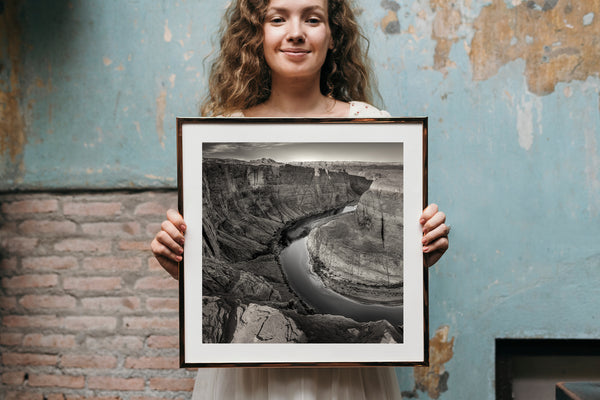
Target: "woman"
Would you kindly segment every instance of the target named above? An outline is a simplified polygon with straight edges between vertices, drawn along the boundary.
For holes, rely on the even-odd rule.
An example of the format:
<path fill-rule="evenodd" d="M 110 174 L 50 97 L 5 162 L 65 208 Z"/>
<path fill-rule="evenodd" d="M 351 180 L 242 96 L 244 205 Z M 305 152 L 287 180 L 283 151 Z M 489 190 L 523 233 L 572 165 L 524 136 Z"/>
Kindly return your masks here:
<path fill-rule="evenodd" d="M 384 117 L 390 115 L 368 104 L 371 98 L 370 78 L 366 55 L 361 46 L 362 36 L 349 4 L 344 0 L 235 0 L 225 15 L 226 23 L 222 29 L 221 50 L 211 69 L 208 97 L 202 106 L 202 114 L 244 117 Z M 375 398 L 380 399 L 399 399 L 400 395 L 393 368 L 305 369 L 241 369 L 200 369 L 194 392 L 194 399 L 330 399 L 334 398 L 353 399 Z M 177 264 L 182 258 L 186 225 L 181 215 L 176 210 L 169 210 L 159 232 L 151 243 L 152 250 L 159 262 L 173 277 L 177 278 Z M 423 250 L 428 267 L 433 265 L 447 249 L 449 228 L 445 224 L 445 215 L 433 204 L 425 209 L 420 220 L 423 230 Z"/>

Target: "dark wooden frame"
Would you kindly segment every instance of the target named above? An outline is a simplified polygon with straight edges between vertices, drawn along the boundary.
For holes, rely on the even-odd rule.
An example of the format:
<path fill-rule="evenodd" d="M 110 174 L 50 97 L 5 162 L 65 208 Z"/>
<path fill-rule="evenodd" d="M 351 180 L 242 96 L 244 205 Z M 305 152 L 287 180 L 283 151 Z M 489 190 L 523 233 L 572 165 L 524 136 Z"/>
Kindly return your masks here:
<path fill-rule="evenodd" d="M 422 208 L 426 207 L 428 203 L 428 117 L 360 118 L 209 118 L 190 117 L 186 118 L 177 118 L 177 165 L 178 207 L 182 216 L 184 211 L 183 196 L 184 191 L 182 146 L 183 126 L 187 124 L 204 124 L 208 122 L 212 123 L 250 126 L 258 124 L 296 124 L 300 123 L 321 124 L 415 124 L 422 125 Z M 376 366 L 429 366 L 429 331 L 428 270 L 423 256 L 423 344 L 423 360 L 417 361 L 373 362 L 256 362 L 230 363 L 198 363 L 185 361 L 185 321 L 184 260 L 179 263 L 179 302 L 180 350 L 180 364 L 181 368 L 206 367 L 353 367 Z M 245 141 L 241 133 L 239 141 Z"/>

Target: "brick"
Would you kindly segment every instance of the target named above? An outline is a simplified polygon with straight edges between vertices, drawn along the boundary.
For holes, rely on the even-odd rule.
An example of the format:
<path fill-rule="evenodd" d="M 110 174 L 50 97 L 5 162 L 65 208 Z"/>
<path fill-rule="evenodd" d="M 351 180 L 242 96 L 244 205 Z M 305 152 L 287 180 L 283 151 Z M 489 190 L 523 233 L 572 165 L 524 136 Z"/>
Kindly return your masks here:
<path fill-rule="evenodd" d="M 148 298 L 146 301 L 146 307 L 149 311 L 164 312 L 175 312 L 179 310 L 179 303 L 178 298 Z"/>
<path fill-rule="evenodd" d="M 13 271 L 17 270 L 17 258 L 15 257 L 8 258 L 6 255 L 2 255 L 0 259 L 0 270 L 3 271 Z"/>
<path fill-rule="evenodd" d="M 2 286 L 5 288 L 15 289 L 34 288 L 44 288 L 53 287 L 58 284 L 58 275 L 52 274 L 32 274 L 28 275 L 22 275 L 9 278 L 2 278 Z"/>
<path fill-rule="evenodd" d="M 65 278 L 63 282 L 63 287 L 65 290 L 88 291 L 101 291 L 105 292 L 122 288 L 122 279 L 119 277 L 73 277 L 69 278 Z"/>
<path fill-rule="evenodd" d="M 84 376 L 59 375 L 41 374 L 31 374 L 30 372 L 28 382 L 29 386 L 36 387 L 56 387 L 77 389 L 81 389 L 85 387 L 85 380 Z"/>
<path fill-rule="evenodd" d="M 28 309 L 34 309 L 38 308 L 47 309 L 72 309 L 76 307 L 76 301 L 75 297 L 71 296 L 63 296 L 41 295 L 27 295 L 20 298 L 19 302 L 22 306 Z"/>
<path fill-rule="evenodd" d="M 117 321 L 115 317 L 93 316 L 68 316 L 64 318 L 64 327 L 69 330 L 107 330 L 112 331 L 116 329 L 116 325 Z"/>
<path fill-rule="evenodd" d="M 115 257 L 90 257 L 83 260 L 83 268 L 86 270 L 96 270 L 119 271 L 127 271 L 140 270 L 142 266 L 142 262 L 141 259 L 134 257 L 121 258 Z"/>
<path fill-rule="evenodd" d="M 15 297 L 2 296 L 1 298 L 0 296 L 0 310 L 10 311 L 14 311 L 15 310 L 17 306 L 17 302 Z"/>
<path fill-rule="evenodd" d="M 168 397 L 154 397 L 144 396 L 138 397 L 140 396 L 133 396 L 135 397 L 130 397 L 129 400 L 182 400 L 184 399 L 180 397 L 174 398 L 170 396 Z"/>
<path fill-rule="evenodd" d="M 40 354 L 30 353 L 2 353 L 2 360 L 4 365 L 14 365 L 37 366 L 51 366 L 56 365 L 57 361 L 57 356 L 53 355 Z"/>
<path fill-rule="evenodd" d="M 10 254 L 26 254 L 31 252 L 38 246 L 39 240 L 34 238 L 22 237 L 12 237 L 8 238 L 3 238 L 0 242 L 0 248 L 4 249 Z"/>
<path fill-rule="evenodd" d="M 117 367 L 117 358 L 113 356 L 84 355 L 63 355 L 60 362 L 60 366 L 64 368 L 84 368 L 105 369 L 109 369 Z"/>
<path fill-rule="evenodd" d="M 30 220 L 22 223 L 19 226 L 20 232 L 27 235 L 38 234 L 52 234 L 59 235 L 72 234 L 76 232 L 77 226 L 76 224 L 70 221 L 50 221 L 46 220 L 42 221 L 34 220 Z"/>
<path fill-rule="evenodd" d="M 192 391 L 194 386 L 194 379 L 188 378 L 151 378 L 149 384 L 151 390 L 168 391 Z"/>
<path fill-rule="evenodd" d="M 149 276 L 137 280 L 135 284 L 134 289 L 139 290 L 176 290 L 180 287 L 178 281 L 169 276 Z"/>
<path fill-rule="evenodd" d="M 154 335 L 147 338 L 146 344 L 150 348 L 163 349 L 172 348 L 179 348 L 179 336 L 168 336 Z"/>
<path fill-rule="evenodd" d="M 48 394 L 45 396 L 45 400 L 65 400 L 65 398 L 63 394 L 61 393 L 51 393 L 53 394 Z"/>
<path fill-rule="evenodd" d="M 66 400 L 121 400 L 123 399 L 119 396 L 100 396 L 102 397 L 94 396 L 85 396 L 83 397 L 79 395 L 73 395 L 67 394 Z"/>
<path fill-rule="evenodd" d="M 166 213 L 168 207 L 163 206 L 163 205 L 156 202 L 146 202 L 138 205 L 135 209 L 134 214 L 137 215 L 155 215 L 165 217 Z"/>
<path fill-rule="evenodd" d="M 49 213 L 54 212 L 58 210 L 58 202 L 56 199 L 40 200 L 25 200 L 2 204 L 2 210 L 4 214 L 32 214 Z"/>
<path fill-rule="evenodd" d="M 122 203 L 118 202 L 91 202 L 87 203 L 79 202 L 68 202 L 63 205 L 63 212 L 65 215 L 90 216 L 113 216 L 121 214 Z"/>
<path fill-rule="evenodd" d="M 136 222 L 121 223 L 105 222 L 101 222 L 95 223 L 82 224 L 82 230 L 84 234 L 89 235 L 101 236 L 120 237 L 136 236 L 140 234 L 140 224 Z"/>
<path fill-rule="evenodd" d="M 146 229 L 145 230 L 147 235 L 151 237 L 154 237 L 161 229 L 161 223 L 159 222 L 155 222 L 157 223 L 150 223 L 146 225 Z"/>
<path fill-rule="evenodd" d="M 84 309 L 106 311 L 116 311 L 125 312 L 139 310 L 141 301 L 136 297 L 96 297 L 92 298 L 84 298 L 80 300 Z"/>
<path fill-rule="evenodd" d="M 143 348 L 143 339 L 136 336 L 111 336 L 113 337 L 101 338 L 93 338 L 87 337 L 85 340 L 85 347 L 90 350 L 106 351 L 106 349 L 110 349 L 111 351 L 118 352 L 119 354 L 131 352 L 136 352 Z"/>
<path fill-rule="evenodd" d="M 2 374 L 2 383 L 6 385 L 20 385 L 24 383 L 25 375 L 25 373 L 21 371 L 11 372 L 13 371 L 4 371 Z"/>
<path fill-rule="evenodd" d="M 129 251 L 151 251 L 150 246 L 151 240 L 137 241 L 123 240 L 119 242 L 119 248 L 120 250 Z"/>
<path fill-rule="evenodd" d="M 31 257 L 23 258 L 22 263 L 24 269 L 43 270 L 49 269 L 52 270 L 58 270 L 73 269 L 78 266 L 78 262 L 76 258 L 71 256 L 62 257 L 54 256 L 47 257 Z"/>
<path fill-rule="evenodd" d="M 19 333 L 0 333 L 0 345 L 7 346 L 17 346 L 21 345 L 23 338 L 23 334 Z"/>
<path fill-rule="evenodd" d="M 49 334 L 39 334 L 29 334 L 25 335 L 22 342 L 24 347 L 38 347 L 61 348 L 61 349 L 68 348 L 72 348 L 77 345 L 76 340 L 74 335 Z"/>
<path fill-rule="evenodd" d="M 124 367 L 131 369 L 177 369 L 179 366 L 179 357 L 142 357 L 138 358 L 134 357 L 128 357 L 125 361 Z"/>
<path fill-rule="evenodd" d="M 145 383 L 144 378 L 123 378 L 108 376 L 89 376 L 88 379 L 88 389 L 114 390 L 133 391 L 139 391 L 144 389 Z"/>
<path fill-rule="evenodd" d="M 7 315 L 3 317 L 2 326 L 10 328 L 47 328 L 58 327 L 62 326 L 63 322 L 63 318 L 52 315 L 34 315 L 30 316 L 16 315 Z"/>
<path fill-rule="evenodd" d="M 58 242 L 54 246 L 55 251 L 67 252 L 75 252 L 96 253 L 100 253 L 102 254 L 110 252 L 112 245 L 110 240 L 77 239 L 69 239 Z"/>
<path fill-rule="evenodd" d="M 14 236 L 16 231 L 18 231 L 18 227 L 17 222 L 2 221 L 0 224 L 0 237 L 7 237 Z"/>
<path fill-rule="evenodd" d="M 148 268 L 148 270 L 153 272 L 156 271 L 162 271 L 166 272 L 162 266 L 160 264 L 157 259 L 153 256 L 151 257 L 149 257 L 147 262 Z"/>
<path fill-rule="evenodd" d="M 43 394 L 34 392 L 9 391 L 5 393 L 5 395 L 4 400 L 44 400 Z"/>
<path fill-rule="evenodd" d="M 154 329 L 170 329 L 175 330 L 179 328 L 179 322 L 178 318 L 170 318 L 148 317 L 123 317 L 123 323 L 124 327 L 128 329 L 139 329 L 143 330 Z"/>

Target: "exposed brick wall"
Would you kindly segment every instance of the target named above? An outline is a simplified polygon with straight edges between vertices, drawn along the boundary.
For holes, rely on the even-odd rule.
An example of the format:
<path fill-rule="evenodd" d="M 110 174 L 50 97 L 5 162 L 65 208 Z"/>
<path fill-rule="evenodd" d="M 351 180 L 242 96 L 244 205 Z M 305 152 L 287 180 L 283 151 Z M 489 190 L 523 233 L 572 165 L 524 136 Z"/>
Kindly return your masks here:
<path fill-rule="evenodd" d="M 2 373 L 0 387 L 0 399 L 62 400 L 91 399 L 105 400 L 190 399 L 195 371 L 179 369 L 178 330 L 178 284 L 155 261 L 149 249 L 150 240 L 159 229 L 167 208 L 176 206 L 176 192 L 143 192 L 135 193 L 116 192 L 112 193 L 58 194 L 0 194 L 0 259 L 0 301 L 1 323 L 0 342 Z"/>

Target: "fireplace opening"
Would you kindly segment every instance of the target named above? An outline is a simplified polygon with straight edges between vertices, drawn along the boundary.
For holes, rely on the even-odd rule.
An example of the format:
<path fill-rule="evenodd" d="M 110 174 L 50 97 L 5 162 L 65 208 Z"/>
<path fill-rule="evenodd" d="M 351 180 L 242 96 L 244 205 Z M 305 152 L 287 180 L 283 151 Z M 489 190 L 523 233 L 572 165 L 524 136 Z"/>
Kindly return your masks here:
<path fill-rule="evenodd" d="M 495 343 L 496 359 L 495 363 L 496 383 L 496 400 L 522 400 L 555 399 L 556 384 L 560 382 L 579 382 L 600 381 L 600 339 L 496 339 Z"/>

